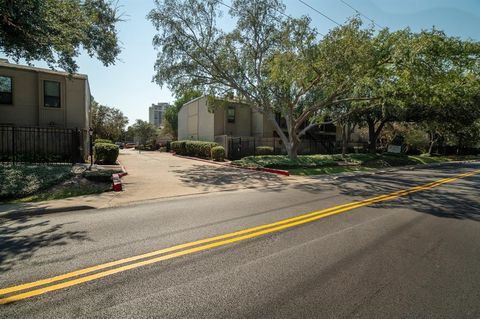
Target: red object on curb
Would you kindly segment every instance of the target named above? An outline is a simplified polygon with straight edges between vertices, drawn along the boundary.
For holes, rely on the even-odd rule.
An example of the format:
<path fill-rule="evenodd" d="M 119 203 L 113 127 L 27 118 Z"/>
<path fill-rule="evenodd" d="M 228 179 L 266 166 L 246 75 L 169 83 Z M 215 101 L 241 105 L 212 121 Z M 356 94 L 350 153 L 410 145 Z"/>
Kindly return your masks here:
<path fill-rule="evenodd" d="M 112 177 L 112 185 L 113 191 L 117 192 L 122 191 L 122 182 L 120 177 L 119 174 L 113 174 Z"/>
<path fill-rule="evenodd" d="M 260 169 L 265 172 L 273 173 L 286 176 L 289 176 L 289 171 L 277 169 L 265 168 Z"/>

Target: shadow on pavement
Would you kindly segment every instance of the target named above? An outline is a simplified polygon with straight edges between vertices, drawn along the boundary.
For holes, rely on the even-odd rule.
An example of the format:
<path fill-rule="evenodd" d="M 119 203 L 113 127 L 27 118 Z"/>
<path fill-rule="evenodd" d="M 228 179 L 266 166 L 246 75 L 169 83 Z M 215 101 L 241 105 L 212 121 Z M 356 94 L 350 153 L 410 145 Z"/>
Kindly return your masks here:
<path fill-rule="evenodd" d="M 480 194 L 480 175 L 475 175 L 466 178 L 457 180 L 450 184 L 445 184 L 435 188 L 413 193 L 407 196 L 394 200 L 376 204 L 374 207 L 389 209 L 394 208 L 407 208 L 418 212 L 446 218 L 475 220 L 480 222 L 480 202 L 477 195 Z M 443 171 L 420 171 L 404 176 L 396 174 L 365 176 L 351 180 L 339 179 L 333 182 L 338 188 L 341 194 L 362 199 L 399 190 L 408 188 L 444 178 L 453 176 L 462 172 L 478 169 L 478 165 L 467 167 L 461 171 L 451 172 Z"/>
<path fill-rule="evenodd" d="M 289 184 L 277 175 L 273 174 L 241 169 L 229 168 L 221 166 L 215 166 L 195 165 L 191 168 L 185 169 L 173 170 L 181 182 L 189 186 L 206 190 L 216 187 L 222 189 L 226 189 L 233 186 L 250 187 L 256 187 L 271 190 L 282 190 Z"/>
<path fill-rule="evenodd" d="M 82 241 L 89 240 L 86 231 L 64 231 L 65 224 L 51 224 L 50 221 L 34 222 L 35 216 L 17 216 L 13 218 L 0 217 L 0 272 L 8 271 L 17 263 L 29 259 L 41 248 L 53 246 L 63 246 L 67 245 L 72 241 Z"/>

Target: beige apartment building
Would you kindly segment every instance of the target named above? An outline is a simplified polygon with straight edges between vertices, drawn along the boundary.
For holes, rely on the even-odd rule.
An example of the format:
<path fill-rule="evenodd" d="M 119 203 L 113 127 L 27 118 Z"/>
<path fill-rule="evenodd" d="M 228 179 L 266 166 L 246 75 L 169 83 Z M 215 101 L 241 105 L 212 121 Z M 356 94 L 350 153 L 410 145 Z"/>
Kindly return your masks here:
<path fill-rule="evenodd" d="M 87 76 L 80 74 L 71 75 L 67 73 L 9 63 L 5 60 L 0 60 L 0 125 L 29 126 L 89 129 L 90 90 Z"/>
<path fill-rule="evenodd" d="M 219 106 L 209 110 L 208 103 L 208 99 L 205 95 L 191 101 L 182 106 L 178 115 L 178 140 L 184 140 L 188 139 L 193 140 L 214 141 L 219 136 L 250 137 L 273 137 L 274 132 L 273 125 L 261 114 L 251 109 L 248 105 L 236 102 L 220 101 Z"/>
<path fill-rule="evenodd" d="M 73 74 L 28 66 L 13 64 L 4 59 L 0 59 L 0 126 L 1 130 L 0 143 L 0 149 L 3 157 L 14 152 L 21 152 L 23 157 L 25 152 L 38 153 L 42 152 L 50 154 L 61 152 L 65 153 L 77 151 L 85 158 L 88 154 L 88 131 L 90 124 L 90 90 L 87 76 L 82 74 Z M 69 133 L 78 137 L 77 141 L 73 142 L 73 137 L 67 137 Z M 19 141 L 15 142 L 13 136 Z"/>

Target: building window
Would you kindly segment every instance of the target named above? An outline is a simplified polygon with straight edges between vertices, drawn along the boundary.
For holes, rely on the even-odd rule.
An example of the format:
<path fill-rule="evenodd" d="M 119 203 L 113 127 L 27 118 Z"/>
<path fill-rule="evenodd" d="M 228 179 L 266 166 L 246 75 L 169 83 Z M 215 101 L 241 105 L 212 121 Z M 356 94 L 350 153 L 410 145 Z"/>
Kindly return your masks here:
<path fill-rule="evenodd" d="M 60 89 L 60 82 L 50 81 L 44 81 L 44 107 L 60 108 L 61 106 Z"/>
<path fill-rule="evenodd" d="M 235 123 L 235 107 L 233 106 L 228 106 L 227 111 L 227 119 L 228 123 Z"/>
<path fill-rule="evenodd" d="M 12 86 L 12 77 L 4 76 L 0 76 L 0 104 L 6 104 L 10 105 L 13 104 L 13 96 L 12 91 L 13 93 Z"/>

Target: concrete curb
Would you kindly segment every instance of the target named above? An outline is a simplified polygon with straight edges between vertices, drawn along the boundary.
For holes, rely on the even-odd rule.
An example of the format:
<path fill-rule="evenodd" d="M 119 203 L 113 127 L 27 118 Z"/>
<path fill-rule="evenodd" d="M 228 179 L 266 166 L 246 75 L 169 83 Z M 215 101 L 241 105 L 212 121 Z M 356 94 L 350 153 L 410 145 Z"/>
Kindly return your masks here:
<path fill-rule="evenodd" d="M 172 153 L 172 155 L 178 157 L 187 159 L 200 161 L 204 162 L 223 166 L 238 169 L 244 169 L 248 170 L 261 171 L 269 173 L 281 175 L 286 176 L 290 176 L 289 172 L 285 170 L 276 169 L 268 168 L 252 168 L 236 166 L 230 164 L 230 162 L 217 162 L 209 160 L 199 158 L 180 155 L 178 155 L 174 153 Z"/>
<path fill-rule="evenodd" d="M 174 156 L 186 159 L 194 160 L 208 163 L 218 165 L 225 166 L 229 166 L 231 165 L 225 162 L 218 162 L 211 160 L 199 158 L 187 156 L 181 155 L 179 155 L 175 153 L 172 153 L 171 152 L 172 156 Z"/>

